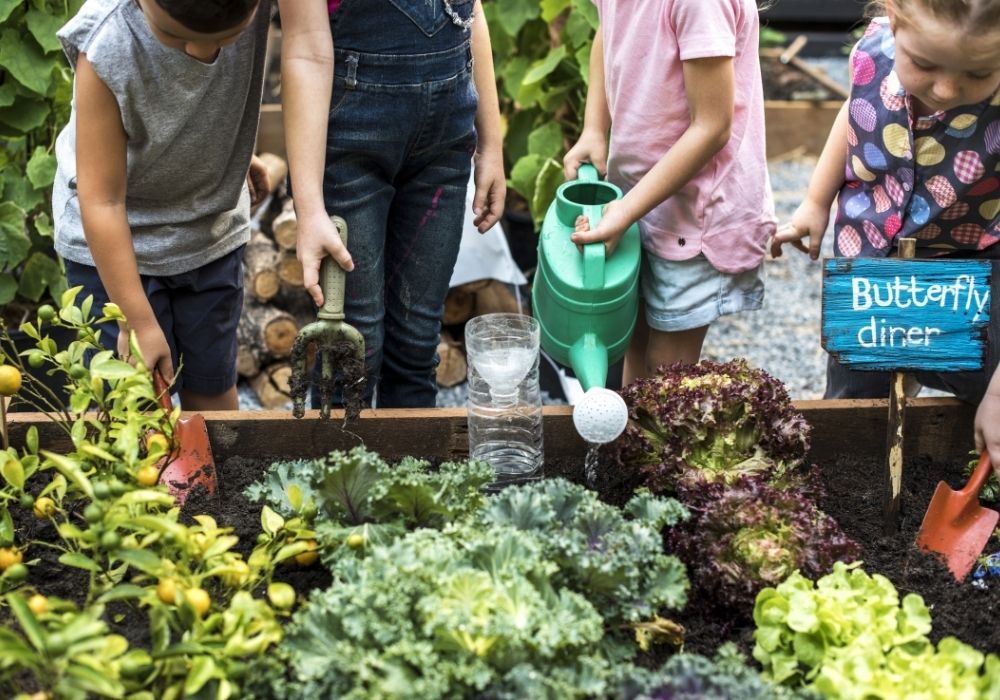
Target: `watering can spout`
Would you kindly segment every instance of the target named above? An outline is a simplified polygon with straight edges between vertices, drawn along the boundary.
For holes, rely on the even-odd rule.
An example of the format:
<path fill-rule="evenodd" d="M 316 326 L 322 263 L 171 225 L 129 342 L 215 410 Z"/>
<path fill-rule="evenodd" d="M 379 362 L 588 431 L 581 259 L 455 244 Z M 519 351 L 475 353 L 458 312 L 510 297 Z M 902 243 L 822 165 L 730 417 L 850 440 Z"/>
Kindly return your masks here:
<path fill-rule="evenodd" d="M 589 332 L 584 334 L 570 347 L 570 363 L 576 376 L 585 391 L 595 387 L 604 387 L 606 383 L 609 361 L 608 349 L 595 333 Z"/>

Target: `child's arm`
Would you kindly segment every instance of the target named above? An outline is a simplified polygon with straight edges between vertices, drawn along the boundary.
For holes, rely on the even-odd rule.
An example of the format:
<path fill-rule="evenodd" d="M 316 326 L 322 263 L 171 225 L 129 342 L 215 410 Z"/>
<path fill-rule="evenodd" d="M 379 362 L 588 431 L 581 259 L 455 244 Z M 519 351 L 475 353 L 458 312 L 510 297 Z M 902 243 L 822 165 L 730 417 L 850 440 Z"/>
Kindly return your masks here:
<path fill-rule="evenodd" d="M 680 189 L 710 161 L 729 141 L 735 98 L 733 59 L 729 57 L 712 57 L 683 61 L 683 74 L 691 120 L 690 125 L 676 142 L 659 161 L 622 199 L 611 203 L 607 206 L 597 227 L 589 231 L 575 232 L 572 236 L 573 242 L 579 245 L 600 241 L 604 241 L 610 253 L 629 226 Z"/>
<path fill-rule="evenodd" d="M 173 381 L 173 368 L 169 347 L 144 291 L 138 271 L 125 204 L 127 184 L 126 165 L 126 136 L 115 97 L 96 73 L 85 54 L 80 53 L 76 68 L 75 97 L 77 116 L 76 136 L 77 188 L 85 236 L 101 280 L 110 300 L 120 307 L 127 320 L 118 339 L 118 354 L 123 357 L 129 356 L 129 327 L 135 332 L 145 365 L 150 369 L 157 368 L 168 382 Z"/>
<path fill-rule="evenodd" d="M 298 227 L 297 256 L 302 264 L 304 286 L 318 306 L 324 302 L 319 280 L 320 261 L 328 255 L 332 256 L 343 269 L 350 271 L 354 266 L 350 255 L 340 238 L 325 209 L 323 187 L 329 107 L 333 77 L 333 45 L 326 2 L 319 0 L 279 0 L 282 29 L 282 53 L 281 60 L 283 117 L 287 152 Z"/>
<path fill-rule="evenodd" d="M 846 100 L 836 118 L 809 184 L 805 199 L 793 215 L 790 222 L 779 227 L 772 239 L 771 250 L 772 257 L 781 257 L 782 244 L 789 243 L 815 260 L 819 257 L 822 241 L 828 225 L 832 203 L 843 185 L 848 146 L 848 104 Z M 809 236 L 808 249 L 801 239 Z"/>
<path fill-rule="evenodd" d="M 584 163 L 590 163 L 604 176 L 607 170 L 608 142 L 608 133 L 612 122 L 607 101 L 604 70 L 602 30 L 598 27 L 592 46 L 589 64 L 589 80 L 587 93 L 583 128 L 577 142 L 565 155 L 563 160 L 565 179 L 570 180 L 575 179 L 580 165 Z"/>
<path fill-rule="evenodd" d="M 991 464 L 999 479 L 1000 477 L 1000 366 L 995 371 L 984 395 L 977 409 L 974 425 L 975 448 L 979 452 L 989 450 Z"/>
<path fill-rule="evenodd" d="M 476 121 L 478 140 L 475 158 L 475 194 L 473 202 L 474 223 L 482 234 L 487 231 L 500 219 L 504 208 L 506 192 L 506 183 L 503 165 L 502 140 L 499 106 L 489 30 L 481 5 L 481 0 L 476 0 L 471 38 L 474 69 L 474 78 L 479 97 Z"/>

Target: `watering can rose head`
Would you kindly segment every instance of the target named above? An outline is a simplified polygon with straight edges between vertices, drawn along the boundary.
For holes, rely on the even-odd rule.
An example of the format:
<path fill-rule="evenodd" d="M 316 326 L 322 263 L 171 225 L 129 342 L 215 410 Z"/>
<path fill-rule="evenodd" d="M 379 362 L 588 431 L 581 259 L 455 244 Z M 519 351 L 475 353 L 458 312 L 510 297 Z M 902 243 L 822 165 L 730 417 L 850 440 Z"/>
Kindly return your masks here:
<path fill-rule="evenodd" d="M 630 421 L 622 437 L 610 448 L 615 460 L 625 469 L 643 471 L 649 487 L 656 491 L 675 491 L 679 485 L 721 481 L 730 483 L 741 474 L 761 474 L 776 478 L 800 466 L 809 448 L 809 425 L 794 407 L 782 383 L 761 370 L 750 367 L 745 360 L 737 359 L 726 363 L 703 361 L 695 365 L 677 364 L 664 368 L 652 377 L 639 380 L 624 389 L 622 395 L 629 409 Z"/>

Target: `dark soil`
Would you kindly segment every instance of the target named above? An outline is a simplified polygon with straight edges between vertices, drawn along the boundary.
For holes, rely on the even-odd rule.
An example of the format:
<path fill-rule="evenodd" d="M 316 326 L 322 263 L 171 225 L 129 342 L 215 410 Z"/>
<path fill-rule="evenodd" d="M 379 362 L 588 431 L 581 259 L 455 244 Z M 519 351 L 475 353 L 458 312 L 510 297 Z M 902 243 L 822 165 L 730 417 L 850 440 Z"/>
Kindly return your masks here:
<path fill-rule="evenodd" d="M 908 593 L 920 594 L 930 610 L 933 626 L 930 638 L 936 642 L 946 636 L 954 636 L 982 651 L 997 651 L 1000 647 L 1000 628 L 995 624 L 1000 608 L 1000 578 L 986 579 L 987 589 L 979 589 L 968 581 L 958 584 L 944 563 L 935 556 L 924 554 L 914 544 L 926 508 L 939 481 L 943 479 L 956 489 L 964 484 L 962 473 L 965 462 L 935 463 L 923 456 L 908 459 L 904 468 L 900 529 L 896 535 L 882 535 L 882 479 L 884 460 L 880 455 L 865 459 L 846 457 L 833 464 L 823 465 L 823 480 L 827 495 L 821 501 L 821 507 L 837 520 L 846 533 L 862 546 L 863 568 L 870 574 L 879 573 L 895 584 L 901 598 Z M 753 624 L 748 611 L 719 610 L 693 590 L 687 607 L 676 619 L 687 628 L 685 651 L 712 654 L 723 641 L 733 640 L 748 654 L 753 648 Z M 984 553 L 991 553 L 1000 548 L 1000 544 L 993 538 Z"/>
<path fill-rule="evenodd" d="M 921 595 L 932 612 L 934 642 L 951 635 L 983 651 L 1000 650 L 1000 627 L 996 623 L 1000 609 L 1000 579 L 986 579 L 987 588 L 956 583 L 945 565 L 935 557 L 923 554 L 914 544 L 927 504 L 939 480 L 944 479 L 954 488 L 963 485 L 962 462 L 938 465 L 921 456 L 908 459 L 904 471 L 901 526 L 898 535 L 882 535 L 881 475 L 885 463 L 880 455 L 868 459 L 844 458 L 833 464 L 821 465 L 827 493 L 821 504 L 862 547 L 865 570 L 883 575 L 893 582 L 902 596 L 911 592 Z M 198 490 L 190 495 L 183 510 L 185 519 L 198 512 L 211 515 L 241 539 L 236 549 L 247 556 L 260 530 L 260 505 L 247 503 L 242 491 L 261 476 L 268 462 L 234 457 L 221 464 L 217 497 Z M 693 589 L 684 611 L 669 616 L 686 628 L 685 651 L 712 654 L 724 641 L 736 641 L 747 654 L 753 647 L 751 611 L 720 610 Z M 58 564 L 56 551 L 35 544 L 26 554 L 26 560 L 40 559 L 32 568 L 31 580 L 44 593 L 79 601 L 87 582 L 87 573 Z M 599 465 L 593 486 L 607 502 L 622 505 L 629 499 L 640 481 L 633 476 Z M 295 567 L 280 568 L 276 579 L 288 581 L 302 595 L 331 584 L 329 572 L 321 566 Z M 136 643 L 146 638 L 145 615 L 128 615 L 125 606 L 119 605 L 106 614 L 114 629 Z M 29 512 L 16 521 L 19 541 L 55 539 L 50 524 L 33 520 Z M 564 459 L 547 463 L 545 477 L 561 477 L 585 484 L 583 463 Z M 1000 545 L 992 539 L 986 553 L 996 551 Z"/>

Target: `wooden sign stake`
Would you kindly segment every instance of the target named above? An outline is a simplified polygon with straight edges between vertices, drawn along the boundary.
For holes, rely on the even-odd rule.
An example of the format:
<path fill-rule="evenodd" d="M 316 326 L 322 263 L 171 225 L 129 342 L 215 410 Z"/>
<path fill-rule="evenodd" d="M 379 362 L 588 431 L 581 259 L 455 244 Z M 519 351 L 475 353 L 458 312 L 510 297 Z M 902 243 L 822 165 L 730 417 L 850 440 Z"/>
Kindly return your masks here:
<path fill-rule="evenodd" d="M 903 444 L 906 400 L 905 383 L 905 372 L 892 372 L 890 392 L 888 404 L 887 445 L 887 467 L 884 485 L 883 510 L 883 534 L 890 535 L 898 532 L 900 517 L 900 500 L 903 466 Z M 899 243 L 899 258 L 910 259 L 914 257 L 916 240 L 912 238 L 900 238 Z"/>

